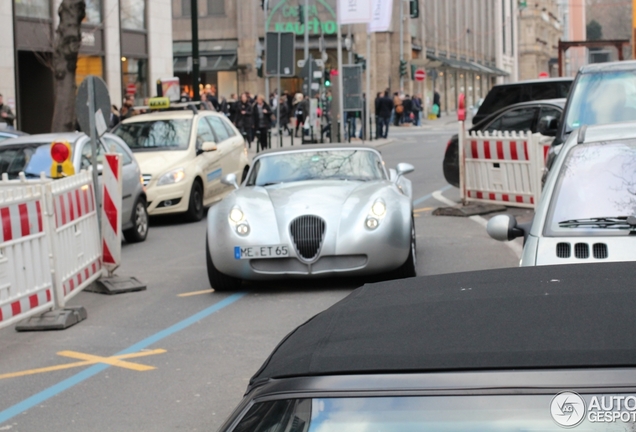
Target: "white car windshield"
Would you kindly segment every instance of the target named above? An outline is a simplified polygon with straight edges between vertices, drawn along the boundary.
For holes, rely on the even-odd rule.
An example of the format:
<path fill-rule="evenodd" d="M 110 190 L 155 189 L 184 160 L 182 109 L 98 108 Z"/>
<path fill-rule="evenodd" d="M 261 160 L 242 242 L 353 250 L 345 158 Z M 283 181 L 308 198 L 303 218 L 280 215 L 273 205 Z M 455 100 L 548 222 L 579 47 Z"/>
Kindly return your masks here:
<path fill-rule="evenodd" d="M 247 182 L 247 186 L 267 186 L 282 183 L 317 180 L 371 181 L 376 180 L 381 180 L 386 178 L 382 162 L 377 153 L 366 150 L 325 150 L 323 151 L 302 151 L 268 155 L 260 158 L 256 161 Z"/>
<path fill-rule="evenodd" d="M 636 120 L 636 71 L 620 71 L 618 72 L 608 72 L 582 75 L 573 89 L 572 99 L 568 111 L 566 122 L 567 133 L 584 125 L 608 124 Z"/>
<path fill-rule="evenodd" d="M 166 120 L 144 121 L 121 124 L 113 133 L 125 141 L 133 152 L 139 151 L 186 150 L 189 145 L 192 122 L 192 119 L 175 119 L 171 120 Z"/>
<path fill-rule="evenodd" d="M 560 171 L 559 176 L 551 202 L 546 227 L 546 236 L 593 235 L 627 235 L 636 228 L 636 192 L 636 140 L 622 143 L 592 143 L 575 146 L 570 150 Z"/>

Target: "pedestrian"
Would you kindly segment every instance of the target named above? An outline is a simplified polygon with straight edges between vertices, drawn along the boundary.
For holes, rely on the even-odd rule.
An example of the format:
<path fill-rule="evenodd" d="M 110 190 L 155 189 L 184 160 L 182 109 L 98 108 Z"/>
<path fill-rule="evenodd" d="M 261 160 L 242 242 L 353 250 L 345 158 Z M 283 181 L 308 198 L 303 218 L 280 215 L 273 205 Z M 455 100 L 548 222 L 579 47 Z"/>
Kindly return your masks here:
<path fill-rule="evenodd" d="M 3 102 L 3 97 L 0 93 L 0 123 L 3 123 L 7 129 L 14 129 L 14 124 L 15 116 L 12 111 L 10 107 Z"/>
<path fill-rule="evenodd" d="M 415 95 L 412 100 L 413 111 L 414 117 L 414 125 L 420 127 L 421 123 L 422 101 L 420 95 Z"/>
<path fill-rule="evenodd" d="M 408 94 L 407 94 L 402 102 L 404 109 L 402 117 L 403 118 L 402 123 L 404 123 L 408 124 L 412 122 L 413 109 L 413 105 L 412 100 Z"/>
<path fill-rule="evenodd" d="M 116 106 L 117 105 L 112 105 L 111 108 L 109 127 L 111 129 L 118 125 L 120 122 L 120 113 Z"/>
<path fill-rule="evenodd" d="M 394 111 L 394 126 L 398 126 L 400 125 L 402 120 L 402 116 L 404 112 L 404 107 L 402 101 L 398 92 L 395 92 L 394 95 L 393 99 Z"/>
<path fill-rule="evenodd" d="M 229 120 L 233 123 L 235 123 L 236 117 L 236 107 L 237 101 L 236 94 L 232 93 L 227 101 L 228 107 L 227 115 Z"/>
<path fill-rule="evenodd" d="M 280 115 L 279 130 L 281 134 L 284 129 L 286 131 L 288 136 L 292 136 L 292 132 L 289 127 L 290 119 L 290 114 L 291 114 L 287 100 L 286 96 L 282 95 L 280 102 Z"/>
<path fill-rule="evenodd" d="M 437 108 L 437 117 L 440 118 L 441 118 L 441 97 L 439 93 L 438 93 L 436 89 L 434 92 L 433 103 L 434 107 L 436 104 Z"/>
<path fill-rule="evenodd" d="M 378 118 L 378 130 L 377 137 L 386 139 L 388 136 L 388 134 L 391 116 L 394 109 L 394 104 L 393 100 L 389 96 L 389 92 L 385 91 L 382 96 L 378 101 L 376 111 Z"/>
<path fill-rule="evenodd" d="M 237 102 L 236 109 L 236 126 L 239 130 L 250 148 L 253 140 L 253 134 L 252 129 L 253 125 L 252 118 L 252 105 L 249 100 L 247 93 L 243 93 L 240 100 Z"/>
<path fill-rule="evenodd" d="M 304 100 L 302 93 L 297 93 L 294 98 L 293 108 L 293 112 L 296 119 L 295 136 L 298 137 L 298 131 L 301 126 L 303 126 L 307 112 L 303 110 L 305 109 L 303 104 Z"/>
<path fill-rule="evenodd" d="M 217 98 L 215 89 L 209 84 L 208 83 L 205 87 L 206 97 L 207 100 L 217 112 L 221 112 L 221 107 L 218 98 Z"/>
<path fill-rule="evenodd" d="M 122 107 L 120 111 L 120 120 L 122 121 L 132 117 L 138 114 L 134 109 L 134 96 L 129 94 L 125 96 Z"/>
<path fill-rule="evenodd" d="M 252 109 L 252 116 L 254 123 L 254 128 L 258 136 L 258 140 L 260 144 L 260 149 L 264 150 L 268 148 L 268 135 L 271 125 L 271 118 L 272 112 L 270 106 L 265 102 L 265 98 L 261 95 L 258 95 Z"/>

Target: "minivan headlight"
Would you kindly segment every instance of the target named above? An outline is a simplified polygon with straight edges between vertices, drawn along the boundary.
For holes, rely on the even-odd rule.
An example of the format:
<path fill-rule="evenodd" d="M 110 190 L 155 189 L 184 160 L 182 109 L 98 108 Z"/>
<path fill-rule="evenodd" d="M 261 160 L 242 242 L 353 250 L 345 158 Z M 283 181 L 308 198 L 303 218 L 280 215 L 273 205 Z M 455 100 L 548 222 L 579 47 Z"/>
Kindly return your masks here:
<path fill-rule="evenodd" d="M 181 168 L 170 171 L 160 177 L 157 183 L 158 186 L 174 184 L 178 183 L 184 180 L 186 176 L 185 169 Z"/>

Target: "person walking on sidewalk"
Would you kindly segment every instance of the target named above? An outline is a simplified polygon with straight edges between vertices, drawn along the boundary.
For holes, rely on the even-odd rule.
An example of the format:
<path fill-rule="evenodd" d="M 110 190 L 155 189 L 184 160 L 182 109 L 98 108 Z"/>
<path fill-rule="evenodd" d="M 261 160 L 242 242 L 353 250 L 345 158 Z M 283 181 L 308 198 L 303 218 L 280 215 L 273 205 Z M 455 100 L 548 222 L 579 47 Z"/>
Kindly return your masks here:
<path fill-rule="evenodd" d="M 247 94 L 243 93 L 240 100 L 237 102 L 236 109 L 236 126 L 239 130 L 247 142 L 250 149 L 253 140 L 252 123 L 252 105 L 250 102 Z"/>
<path fill-rule="evenodd" d="M 4 123 L 8 129 L 13 129 L 14 124 L 15 116 L 12 111 L 10 106 L 4 104 L 2 94 L 0 94 L 0 123 Z"/>
<path fill-rule="evenodd" d="M 382 97 L 378 100 L 376 113 L 378 117 L 378 138 L 382 138 L 386 139 L 388 135 L 389 128 L 391 115 L 394 109 L 394 104 L 392 100 L 389 96 L 389 93 L 385 91 L 382 95 Z"/>
<path fill-rule="evenodd" d="M 412 99 L 412 107 L 414 115 L 414 126 L 421 126 L 422 101 L 422 100 L 419 94 L 415 95 Z"/>
<path fill-rule="evenodd" d="M 290 112 L 289 105 L 287 101 L 287 97 L 284 95 L 282 95 L 280 101 L 280 117 L 279 130 L 281 134 L 283 130 L 287 132 L 288 136 L 292 136 L 292 132 L 289 127 L 290 119 Z"/>
<path fill-rule="evenodd" d="M 268 147 L 268 133 L 270 129 L 272 120 L 271 119 L 272 111 L 269 105 L 265 101 L 264 97 L 262 95 L 258 95 L 255 103 L 252 109 L 252 117 L 254 121 L 254 128 L 256 131 L 261 150 L 266 150 Z"/>
<path fill-rule="evenodd" d="M 438 91 L 436 89 L 434 92 L 433 103 L 433 105 L 437 105 L 437 118 L 441 118 L 441 108 L 442 110 L 441 103 L 441 97 Z"/>
<path fill-rule="evenodd" d="M 401 124 L 404 111 L 403 101 L 398 92 L 397 91 L 394 95 L 393 99 L 394 111 L 395 115 L 394 116 L 394 126 L 398 126 Z"/>

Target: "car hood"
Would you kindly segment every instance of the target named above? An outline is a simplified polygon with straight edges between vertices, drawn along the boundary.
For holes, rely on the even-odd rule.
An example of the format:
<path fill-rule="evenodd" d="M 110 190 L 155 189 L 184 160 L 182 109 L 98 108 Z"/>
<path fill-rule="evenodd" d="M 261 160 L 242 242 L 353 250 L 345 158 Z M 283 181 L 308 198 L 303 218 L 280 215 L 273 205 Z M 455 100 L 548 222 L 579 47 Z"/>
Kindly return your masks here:
<path fill-rule="evenodd" d="M 330 213 L 334 211 L 339 212 L 341 208 L 354 191 L 361 189 L 369 190 L 368 183 L 363 182 L 323 181 L 306 181 L 286 184 L 281 184 L 268 187 L 265 189 L 275 209 L 293 213 L 304 214 L 318 211 Z M 373 190 L 377 188 L 377 183 L 374 182 Z"/>
<path fill-rule="evenodd" d="M 154 176 L 162 174 L 171 168 L 176 168 L 181 165 L 190 158 L 190 151 L 158 151 L 156 152 L 138 152 L 134 153 L 135 157 L 139 164 L 142 174 L 149 174 Z"/>

